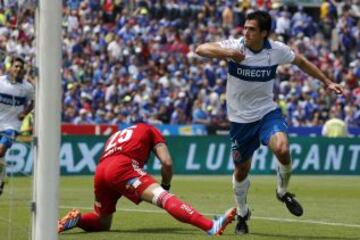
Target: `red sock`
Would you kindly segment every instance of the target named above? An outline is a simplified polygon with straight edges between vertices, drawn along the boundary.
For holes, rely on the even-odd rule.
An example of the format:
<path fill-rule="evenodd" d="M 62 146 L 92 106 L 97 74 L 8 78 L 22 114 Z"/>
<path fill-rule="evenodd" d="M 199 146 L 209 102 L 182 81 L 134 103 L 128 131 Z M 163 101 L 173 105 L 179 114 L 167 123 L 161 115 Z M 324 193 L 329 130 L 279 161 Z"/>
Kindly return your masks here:
<path fill-rule="evenodd" d="M 199 228 L 205 231 L 207 231 L 211 229 L 213 225 L 213 221 L 206 218 L 190 205 L 185 203 L 171 194 L 167 192 L 163 192 L 158 199 L 158 205 L 164 209 L 172 216 L 178 220 L 182 222 L 190 224 Z"/>
<path fill-rule="evenodd" d="M 104 230 L 100 222 L 100 217 L 94 212 L 90 212 L 88 213 L 82 214 L 77 224 L 77 226 L 85 231 L 90 232 L 100 231 Z"/>

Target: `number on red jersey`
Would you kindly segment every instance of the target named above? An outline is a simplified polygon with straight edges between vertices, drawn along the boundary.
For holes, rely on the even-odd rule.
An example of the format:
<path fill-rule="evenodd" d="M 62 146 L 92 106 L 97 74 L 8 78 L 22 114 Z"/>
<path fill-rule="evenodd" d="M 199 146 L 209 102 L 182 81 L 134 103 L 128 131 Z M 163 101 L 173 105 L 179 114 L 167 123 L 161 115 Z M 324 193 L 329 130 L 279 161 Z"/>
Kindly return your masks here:
<path fill-rule="evenodd" d="M 130 140 L 133 134 L 135 126 L 132 126 L 123 130 L 119 131 L 112 135 L 105 147 L 105 151 L 103 152 L 107 152 L 113 148 L 121 144 Z"/>

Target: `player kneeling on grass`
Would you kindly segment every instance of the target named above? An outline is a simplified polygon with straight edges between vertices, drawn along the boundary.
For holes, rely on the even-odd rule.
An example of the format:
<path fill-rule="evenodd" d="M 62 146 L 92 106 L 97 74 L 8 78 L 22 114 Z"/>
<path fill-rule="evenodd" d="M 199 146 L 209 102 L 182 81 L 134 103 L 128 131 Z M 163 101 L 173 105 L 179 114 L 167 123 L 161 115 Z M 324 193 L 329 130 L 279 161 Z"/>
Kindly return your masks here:
<path fill-rule="evenodd" d="M 71 211 L 58 222 L 58 233 L 77 227 L 89 232 L 110 230 L 112 219 L 112 215 L 116 210 L 116 204 L 119 198 L 124 196 L 137 205 L 143 200 L 158 206 L 164 209 L 172 216 L 179 221 L 193 225 L 205 231 L 210 235 L 221 235 L 228 224 L 234 220 L 236 213 L 236 208 L 229 209 L 224 215 L 217 217 L 213 220 L 208 219 L 188 204 L 183 202 L 174 195 L 168 192 L 172 177 L 172 160 L 167 147 L 163 136 L 156 128 L 146 124 L 140 123 L 115 133 L 106 142 L 102 156 L 96 170 L 94 180 L 94 188 L 95 198 L 94 211 L 82 214 L 76 209 Z M 162 180 L 161 185 L 151 176 L 142 170 L 149 157 L 151 151 L 153 151 L 162 164 L 161 171 Z"/>

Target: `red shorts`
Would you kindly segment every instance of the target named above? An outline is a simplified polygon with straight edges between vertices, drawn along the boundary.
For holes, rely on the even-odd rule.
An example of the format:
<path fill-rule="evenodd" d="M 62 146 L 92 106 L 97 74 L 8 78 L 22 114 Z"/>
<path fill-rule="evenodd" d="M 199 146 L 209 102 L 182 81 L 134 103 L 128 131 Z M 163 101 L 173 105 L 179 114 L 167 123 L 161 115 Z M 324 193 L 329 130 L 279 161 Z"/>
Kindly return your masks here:
<path fill-rule="evenodd" d="M 141 196 L 144 190 L 148 188 L 152 184 L 157 182 L 153 177 L 149 175 L 141 169 L 136 161 L 122 155 L 120 156 L 113 156 L 102 160 L 99 164 L 96 169 L 94 180 L 95 206 L 94 207 L 96 212 L 100 215 L 109 215 L 116 211 L 116 203 L 121 196 L 124 196 L 136 204 L 141 203 Z"/>

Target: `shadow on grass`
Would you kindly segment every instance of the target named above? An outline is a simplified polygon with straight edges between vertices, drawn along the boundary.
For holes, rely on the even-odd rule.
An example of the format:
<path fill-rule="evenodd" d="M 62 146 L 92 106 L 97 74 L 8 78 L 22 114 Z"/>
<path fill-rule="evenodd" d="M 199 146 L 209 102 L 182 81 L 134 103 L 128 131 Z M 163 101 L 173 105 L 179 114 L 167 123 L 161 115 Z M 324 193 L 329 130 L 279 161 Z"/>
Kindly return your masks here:
<path fill-rule="evenodd" d="M 253 236 L 265 237 L 269 237 L 277 239 L 288 239 L 295 240 L 299 239 L 314 240 L 359 240 L 359 238 L 357 237 L 340 237 L 322 236 L 311 236 L 297 235 L 279 234 L 260 233 L 255 233 L 253 232 L 249 234 Z"/>
<path fill-rule="evenodd" d="M 112 230 L 109 232 L 128 233 L 137 233 L 152 234 L 176 234 L 193 235 L 197 233 L 202 234 L 202 232 L 198 230 L 185 229 L 177 228 L 140 228 L 136 229 L 132 229 L 116 230 Z"/>
<path fill-rule="evenodd" d="M 106 233 L 126 233 L 133 234 L 131 233 L 137 234 L 141 233 L 146 234 L 172 234 L 193 235 L 197 235 L 197 233 L 200 235 L 205 235 L 202 231 L 194 229 L 194 230 L 189 229 L 173 228 L 138 228 L 134 229 L 124 229 L 120 230 L 114 229 L 115 230 L 106 231 Z M 103 232 L 90 232 L 81 231 L 77 232 L 67 232 L 62 234 L 71 235 L 84 235 L 88 234 L 105 233 Z"/>

